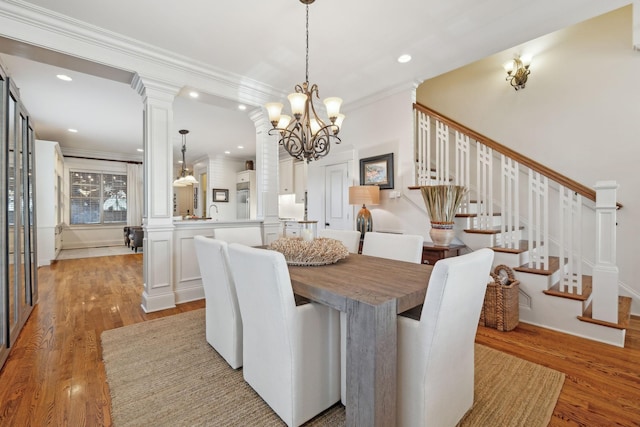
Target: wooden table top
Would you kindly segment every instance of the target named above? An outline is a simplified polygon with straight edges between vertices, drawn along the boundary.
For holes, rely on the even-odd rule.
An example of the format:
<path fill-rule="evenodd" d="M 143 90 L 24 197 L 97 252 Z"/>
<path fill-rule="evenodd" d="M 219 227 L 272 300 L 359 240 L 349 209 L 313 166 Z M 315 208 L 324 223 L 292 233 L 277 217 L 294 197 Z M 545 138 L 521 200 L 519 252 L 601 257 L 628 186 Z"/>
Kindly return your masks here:
<path fill-rule="evenodd" d="M 381 304 L 392 299 L 397 299 L 397 313 L 403 312 L 424 302 L 429 278 L 433 267 L 428 265 L 411 263 L 350 253 L 348 257 L 334 264 L 322 266 L 288 266 L 294 292 L 299 295 L 335 308 L 346 313 L 346 304 L 349 299 L 373 305 Z"/>

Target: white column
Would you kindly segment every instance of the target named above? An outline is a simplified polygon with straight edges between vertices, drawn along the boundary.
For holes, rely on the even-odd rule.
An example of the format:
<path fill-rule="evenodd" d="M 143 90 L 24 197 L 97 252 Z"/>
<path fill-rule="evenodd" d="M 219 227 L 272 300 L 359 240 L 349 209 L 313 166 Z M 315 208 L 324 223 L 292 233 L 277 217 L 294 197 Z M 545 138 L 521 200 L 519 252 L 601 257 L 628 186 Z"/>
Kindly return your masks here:
<path fill-rule="evenodd" d="M 595 265 L 593 269 L 592 288 L 592 318 L 613 323 L 618 323 L 618 269 L 616 263 L 616 201 L 618 184 L 614 181 L 599 181 L 594 188 L 596 189 L 596 246 Z"/>
<path fill-rule="evenodd" d="M 271 127 L 265 109 L 254 111 L 250 116 L 256 128 L 256 145 L 257 195 L 258 199 L 257 212 L 257 216 L 263 218 L 264 222 L 264 243 L 268 244 L 275 240 L 279 237 L 279 231 L 280 227 L 278 205 L 278 177 L 279 155 L 279 146 L 277 142 L 277 137 L 268 135 L 268 132 Z"/>
<path fill-rule="evenodd" d="M 136 75 L 131 85 L 142 96 L 144 107 L 144 199 L 143 224 L 145 233 L 143 254 L 144 286 L 141 306 L 146 313 L 175 307 L 175 296 L 173 278 L 173 254 L 172 189 L 173 153 L 172 147 L 173 127 L 173 117 L 172 104 L 180 88 L 167 83 Z"/>

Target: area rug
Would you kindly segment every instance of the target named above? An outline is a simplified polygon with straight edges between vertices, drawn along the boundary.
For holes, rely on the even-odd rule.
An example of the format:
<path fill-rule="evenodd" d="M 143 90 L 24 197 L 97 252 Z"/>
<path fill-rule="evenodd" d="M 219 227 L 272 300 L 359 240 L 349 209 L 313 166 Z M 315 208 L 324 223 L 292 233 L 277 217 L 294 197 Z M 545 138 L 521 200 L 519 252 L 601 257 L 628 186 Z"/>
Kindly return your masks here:
<path fill-rule="evenodd" d="M 102 332 L 103 355 L 112 402 L 112 418 L 116 427 L 133 426 L 284 426 L 282 421 L 242 378 L 242 370 L 233 371 L 206 341 L 204 309 L 203 309 Z M 461 422 L 460 426 L 547 426 L 564 381 L 564 374 L 483 346 L 476 344 L 476 374 L 474 407 Z M 345 426 L 345 411 L 343 405 L 337 404 L 304 425 L 307 426 Z"/>

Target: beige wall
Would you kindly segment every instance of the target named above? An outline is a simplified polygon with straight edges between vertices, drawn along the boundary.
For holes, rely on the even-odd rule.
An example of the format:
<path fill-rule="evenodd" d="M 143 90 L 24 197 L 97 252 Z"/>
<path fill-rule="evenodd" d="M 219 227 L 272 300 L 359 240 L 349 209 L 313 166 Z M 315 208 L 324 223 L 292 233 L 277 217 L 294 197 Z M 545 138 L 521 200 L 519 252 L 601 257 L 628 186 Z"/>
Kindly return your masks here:
<path fill-rule="evenodd" d="M 418 88 L 417 101 L 587 186 L 593 186 L 598 180 L 615 180 L 619 183 L 618 200 L 625 207 L 618 212 L 618 239 L 617 250 L 622 294 L 634 296 L 633 313 L 640 314 L 640 283 L 637 279 L 640 275 L 637 250 L 640 230 L 637 220 L 640 214 L 640 52 L 632 50 L 632 7 L 628 6 L 602 16 L 499 53 L 462 68 L 426 81 Z M 526 89 L 515 92 L 506 82 L 502 64 L 517 54 L 534 54 Z"/>

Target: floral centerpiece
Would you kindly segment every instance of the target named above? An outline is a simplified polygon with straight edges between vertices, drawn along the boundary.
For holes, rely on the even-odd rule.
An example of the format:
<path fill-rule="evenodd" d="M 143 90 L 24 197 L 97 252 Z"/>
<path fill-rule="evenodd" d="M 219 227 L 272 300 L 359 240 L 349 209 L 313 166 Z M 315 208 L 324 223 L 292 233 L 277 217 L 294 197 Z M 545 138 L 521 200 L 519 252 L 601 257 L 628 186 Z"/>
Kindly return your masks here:
<path fill-rule="evenodd" d="M 420 188 L 431 223 L 430 236 L 436 246 L 448 246 L 453 239 L 455 233 L 453 229 L 455 216 L 468 190 L 465 186 L 451 185 L 436 185 L 432 186 L 421 186 Z"/>

